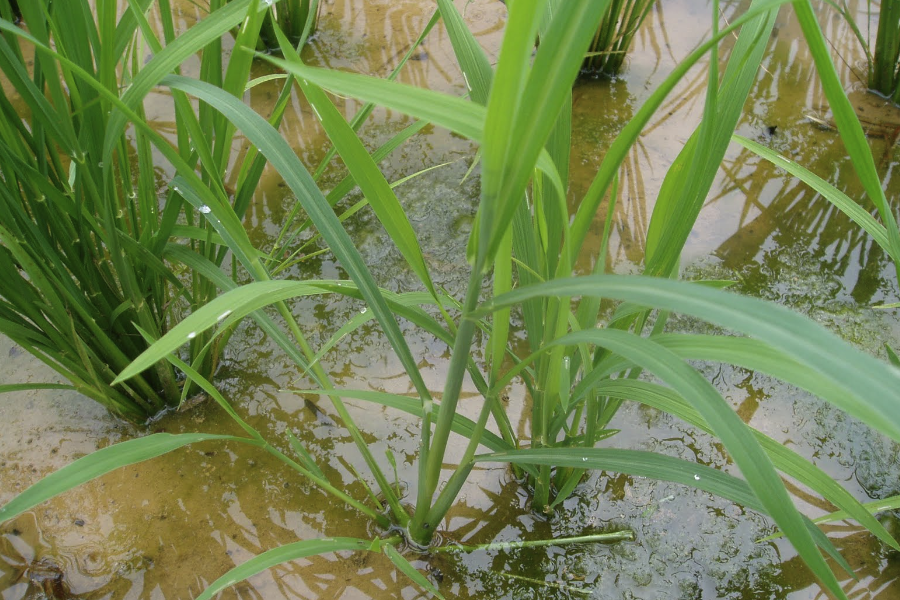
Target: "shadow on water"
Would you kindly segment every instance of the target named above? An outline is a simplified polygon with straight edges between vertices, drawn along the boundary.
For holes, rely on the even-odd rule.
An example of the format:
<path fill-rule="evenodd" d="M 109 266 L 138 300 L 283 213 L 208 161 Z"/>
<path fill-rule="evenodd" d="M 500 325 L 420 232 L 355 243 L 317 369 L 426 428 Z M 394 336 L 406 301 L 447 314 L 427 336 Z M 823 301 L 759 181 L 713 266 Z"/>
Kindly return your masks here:
<path fill-rule="evenodd" d="M 322 536 L 370 536 L 374 533 L 360 515 L 332 501 L 263 454 L 232 444 L 206 443 L 114 473 L 0 526 L 0 592 L 3 600 L 36 599 L 54 595 L 90 599 L 187 600 L 231 567 L 275 546 Z M 785 542 L 756 542 L 774 532 L 768 520 L 728 502 L 678 485 L 602 472 L 589 476 L 558 513 L 546 519 L 530 511 L 527 490 L 504 468 L 476 469 L 441 532 L 449 542 L 477 543 L 544 538 L 629 528 L 637 534 L 635 543 L 472 553 L 468 555 L 408 556 L 453 598 L 791 599 L 824 598 Z M 897 297 L 897 281 L 884 256 L 858 228 L 803 186 L 759 160 L 733 148 L 686 250 L 687 277 L 736 278 L 742 291 L 791 305 L 875 354 L 885 339 L 900 340 L 900 326 L 892 313 L 871 311 L 867 306 Z M 861 499 L 900 494 L 898 447 L 808 395 L 759 374 L 718 364 L 702 364 L 701 370 L 752 425 L 815 461 Z M 367 493 L 357 474 L 367 470 L 327 403 L 284 390 L 309 384 L 257 328 L 244 322 L 225 351 L 217 384 L 244 418 L 287 452 L 286 431 L 296 432 L 328 477 L 359 498 Z M 609 143 L 662 78 L 708 33 L 708 6 L 682 0 L 658 5 L 646 22 L 626 71 L 617 81 L 582 81 L 574 90 L 573 198 L 586 189 Z M 464 180 L 475 147 L 443 131 L 428 128 L 381 165 L 390 181 L 442 162 L 452 163 L 397 187 L 438 284 L 457 296 L 466 283 L 464 251 L 479 191 L 476 176 Z M 828 122 L 822 95 L 789 16 L 784 11 L 741 131 L 818 172 L 858 198 L 836 133 L 818 129 L 806 116 L 813 112 Z M 76 395 L 31 392 L 0 404 L 0 503 L 56 468 L 96 448 L 140 434 Z M 705 82 L 702 66 L 690 73 L 629 155 L 620 178 L 609 269 L 639 271 L 649 215 L 666 170 L 700 117 Z M 319 32 L 304 56 L 313 64 L 386 75 L 432 14 L 429 1 L 325 1 Z M 378 554 L 340 554 L 289 562 L 222 593 L 222 598 L 418 598 L 424 595 Z M 626 403 L 612 426 L 623 431 L 611 441 L 618 447 L 658 451 L 733 471 L 721 446 L 701 432 L 652 409 Z M 376 326 L 368 326 L 341 340 L 322 363 L 339 385 L 406 393 L 412 390 Z M 900 558 L 851 525 L 835 524 L 826 529 L 860 577 L 841 577 L 851 598 L 900 598 Z M 418 423 L 405 415 L 348 401 L 377 459 L 396 456 L 399 485 L 415 488 Z M 363 210 L 347 222 L 349 230 L 380 283 L 393 290 L 409 289 L 412 280 L 373 217 Z M 463 94 L 446 35 L 437 29 L 400 76 L 405 82 Z M 268 171 L 247 219 L 252 237 L 261 247 L 270 248 L 294 201 L 276 173 Z M 347 299 L 305 298 L 292 305 L 313 346 L 320 346 L 363 305 Z M 318 165 L 328 145 L 306 102 L 295 95 L 282 131 L 308 166 Z M 233 433 L 235 427 L 211 402 L 156 423 L 152 431 Z M 407 325 L 403 328 L 430 388 L 441 389 L 448 349 Z M 480 0 L 464 6 L 467 20 L 493 57 L 506 16 L 498 2 Z M 2 379 L 47 381 L 47 371 L 2 339 Z M 405 116 L 378 109 L 363 130 L 364 142 L 373 149 L 410 122 Z M 291 268 L 286 276 L 344 277 L 326 253 Z M 882 148 L 888 141 L 870 137 L 882 165 L 888 197 L 898 199 L 897 159 Z M 173 134 L 167 96 L 157 92 L 148 107 L 161 131 Z M 254 87 L 247 99 L 265 116 L 277 94 L 276 82 Z M 514 386 L 508 395 L 510 417 L 525 431 L 525 390 Z M 794 486 L 796 501 L 810 517 L 830 511 L 819 499 Z M 187 0 L 175 4 L 178 25 L 188 28 L 203 12 Z M 846 82 L 859 58 L 849 43 L 839 46 Z M 323 175 L 326 189 L 344 177 L 338 160 Z M 672 323 L 685 331 L 711 332 L 709 326 L 678 318 Z M 846 25 L 827 20 L 830 39 L 847 40 Z M 474 417 L 477 402 L 471 389 L 460 410 Z M 334 99 L 347 115 L 359 109 L 357 101 Z M 607 210 L 604 203 L 596 220 L 600 231 Z M 235 162 L 243 157 L 238 137 Z"/>

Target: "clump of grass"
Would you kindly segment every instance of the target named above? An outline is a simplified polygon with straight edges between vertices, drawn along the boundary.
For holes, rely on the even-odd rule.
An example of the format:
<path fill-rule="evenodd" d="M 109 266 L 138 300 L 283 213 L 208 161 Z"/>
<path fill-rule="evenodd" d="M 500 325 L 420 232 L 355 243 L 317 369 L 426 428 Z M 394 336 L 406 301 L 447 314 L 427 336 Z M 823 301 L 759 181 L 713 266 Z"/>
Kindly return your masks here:
<path fill-rule="evenodd" d="M 900 2 L 893 0 L 882 0 L 879 15 L 879 23 L 869 76 L 869 87 L 890 98 L 896 103 L 900 103 Z"/>
<path fill-rule="evenodd" d="M 27 34 L 9 21 L 0 21 L 0 66 L 13 91 L 0 90 L 0 180 L 0 331 L 63 375 L 77 390 L 131 421 L 142 421 L 181 402 L 191 388 L 169 363 L 162 362 L 125 385 L 112 385 L 117 372 L 149 347 L 144 335 L 154 339 L 164 335 L 174 321 L 215 297 L 218 288 L 199 271 L 188 272 L 170 261 L 176 238 L 189 240 L 181 249 L 219 265 L 225 252 L 202 211 L 185 210 L 181 195 L 158 180 L 159 165 L 146 130 L 129 135 L 113 108 L 143 76 L 144 51 L 160 52 L 174 40 L 174 26 L 167 0 L 159 3 L 164 39 L 155 38 L 138 8 L 149 10 L 151 2 L 142 0 L 120 15 L 117 1 L 66 1 L 34 0 L 20 6 Z M 223 120 L 197 118 L 185 97 L 176 97 L 177 147 L 170 150 L 192 165 L 200 161 L 208 185 L 224 194 L 223 173 L 228 164 L 231 134 Z M 188 356 L 199 372 L 209 377 L 215 369 L 219 344 L 209 345 L 208 334 L 191 335 Z M 248 69 L 246 52 L 228 65 L 234 93 L 241 93 Z M 201 71 L 209 81 L 224 85 L 220 57 L 205 52 Z M 217 139 L 209 163 L 199 156 L 191 134 Z M 239 213 L 255 184 L 253 175 L 241 183 L 236 204 Z M 251 22 L 239 36 L 241 43 L 255 42 L 256 32 Z M 53 47 L 53 52 L 36 53 L 33 68 L 28 65 L 34 46 Z M 1 1 L 0 13 L 9 17 L 17 6 Z M 134 103 L 132 117 L 142 120 L 143 106 Z M 136 43 L 137 30 L 143 31 L 143 44 Z"/>
<path fill-rule="evenodd" d="M 280 0 L 276 3 L 269 2 L 270 6 L 267 11 L 260 30 L 256 48 L 260 51 L 278 51 L 279 45 L 275 31 L 277 27 L 295 47 L 304 36 L 308 36 L 315 31 L 318 18 L 318 0 Z"/>
<path fill-rule="evenodd" d="M 858 24 L 853 10 L 845 0 L 839 4 L 829 2 L 846 21 L 864 52 L 868 66 L 867 83 L 869 88 L 900 105 L 900 3 L 895 0 L 881 0 L 878 11 L 878 25 L 874 47 L 867 31 L 864 35 Z M 867 11 L 872 11 L 872 4 L 867 3 Z"/>
<path fill-rule="evenodd" d="M 585 73 L 597 75 L 614 76 L 620 72 L 633 39 L 656 0 L 612 0 L 589 47 L 582 68 Z"/>

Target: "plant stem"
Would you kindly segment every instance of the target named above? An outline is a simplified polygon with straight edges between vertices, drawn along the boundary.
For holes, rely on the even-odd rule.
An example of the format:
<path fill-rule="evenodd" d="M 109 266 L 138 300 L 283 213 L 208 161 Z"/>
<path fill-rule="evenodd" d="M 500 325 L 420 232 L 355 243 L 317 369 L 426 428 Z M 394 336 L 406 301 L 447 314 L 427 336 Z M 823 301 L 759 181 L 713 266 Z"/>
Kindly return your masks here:
<path fill-rule="evenodd" d="M 506 550 L 520 548 L 531 548 L 553 546 L 561 546 L 582 543 L 594 543 L 624 541 L 634 541 L 635 537 L 631 530 L 623 530 L 615 532 L 541 540 L 523 541 L 498 542 L 483 544 L 470 545 L 456 544 L 434 548 L 432 551 L 445 553 L 470 552 L 481 550 Z"/>
<path fill-rule="evenodd" d="M 869 87 L 888 97 L 897 94 L 900 87 L 900 79 L 897 75 L 900 64 L 900 3 L 896 0 L 882 0 L 880 9 L 877 35 L 872 60 L 872 67 L 870 72 Z"/>
<path fill-rule="evenodd" d="M 410 534 L 415 542 L 426 545 L 433 535 L 433 528 L 427 527 L 426 518 L 430 508 L 433 495 L 436 490 L 451 427 L 469 358 L 470 350 L 476 328 L 476 321 L 469 316 L 477 306 L 484 277 L 483 260 L 477 260 L 471 271 L 465 300 L 459 325 L 452 349 L 452 354 L 433 438 L 428 453 L 427 463 L 420 476 L 415 515 L 410 525 Z"/>

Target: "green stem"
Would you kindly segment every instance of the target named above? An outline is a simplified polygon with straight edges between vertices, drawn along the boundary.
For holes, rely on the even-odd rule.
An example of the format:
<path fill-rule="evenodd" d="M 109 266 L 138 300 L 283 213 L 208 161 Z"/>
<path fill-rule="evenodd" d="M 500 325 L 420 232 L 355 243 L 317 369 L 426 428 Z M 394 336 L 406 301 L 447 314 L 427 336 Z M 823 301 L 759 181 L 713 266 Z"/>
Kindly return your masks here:
<path fill-rule="evenodd" d="M 427 514 L 424 522 L 427 530 L 433 532 L 436 528 L 438 523 L 447 513 L 472 469 L 473 464 L 472 460 L 478 447 L 489 416 L 492 412 L 497 400 L 496 396 L 486 396 L 477 422 L 470 437 L 469 442 L 459 465 Z"/>
<path fill-rule="evenodd" d="M 481 550 L 506 550 L 520 548 L 529 548 L 553 546 L 561 546 L 582 543 L 594 543 L 624 541 L 632 541 L 636 538 L 631 530 L 624 530 L 615 532 L 541 540 L 524 541 L 497 542 L 484 544 L 468 545 L 457 544 L 437 547 L 431 551 L 436 552 L 449 553 L 470 552 Z"/>
<path fill-rule="evenodd" d="M 900 60 L 900 3 L 896 0 L 882 0 L 879 15 L 879 22 L 869 81 L 869 86 L 887 97 L 895 94 L 900 86 L 896 76 L 897 71 Z"/>
<path fill-rule="evenodd" d="M 459 325 L 452 349 L 452 354 L 433 438 L 428 449 L 427 463 L 420 473 L 415 514 L 409 527 L 411 536 L 415 542 L 426 545 L 433 535 L 433 529 L 426 528 L 426 519 L 442 468 L 443 460 L 464 377 L 468 365 L 470 350 L 476 329 L 476 321 L 469 316 L 477 307 L 484 275 L 483 270 L 484 258 L 476 262 L 472 269 Z M 423 431 L 423 438 L 429 432 Z M 426 422 L 423 426 L 431 426 Z"/>

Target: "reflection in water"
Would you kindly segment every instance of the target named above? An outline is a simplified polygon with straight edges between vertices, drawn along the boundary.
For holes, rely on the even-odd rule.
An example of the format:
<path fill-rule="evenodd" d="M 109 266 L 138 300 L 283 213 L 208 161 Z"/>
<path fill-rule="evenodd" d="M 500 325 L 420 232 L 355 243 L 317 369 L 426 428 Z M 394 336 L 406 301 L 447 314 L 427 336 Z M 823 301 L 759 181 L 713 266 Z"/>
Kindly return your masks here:
<path fill-rule="evenodd" d="M 835 525 L 823 528 L 838 550 L 847 558 L 858 579 L 851 578 L 838 568 L 842 588 L 849 598 L 856 600 L 891 600 L 897 596 L 897 590 L 900 585 L 900 556 L 895 552 L 889 552 L 879 547 L 873 547 L 865 532 L 860 532 L 858 527 Z M 773 579 L 783 597 L 789 600 L 827 600 L 828 596 L 818 587 L 798 558 L 793 558 L 781 564 L 780 575 Z"/>
<path fill-rule="evenodd" d="M 811 254 L 824 270 L 840 279 L 846 291 L 856 302 L 865 305 L 890 300 L 895 293 L 896 278 L 887 267 L 889 260 L 869 236 L 829 203 L 800 182 L 781 172 L 769 163 L 742 151 L 723 165 L 723 184 L 709 202 L 727 205 L 720 212 L 739 216 L 729 237 L 722 239 L 715 252 L 729 268 L 753 274 L 751 286 L 759 290 L 767 285 L 754 266 L 769 252 L 794 248 Z M 805 46 L 799 43 L 798 27 L 791 14 L 782 15 L 757 87 L 756 98 L 742 133 L 754 138 L 816 173 L 867 207 L 873 210 L 853 172 L 837 131 L 821 129 L 806 116 L 814 113 L 828 123 L 827 102 Z M 868 140 L 874 156 L 881 159 L 879 169 L 888 201 L 896 203 L 900 196 L 900 184 L 891 174 L 899 163 L 891 154 L 895 140 L 887 134 L 900 127 L 900 109 L 889 107 L 863 91 L 851 92 L 851 100 L 869 132 Z M 828 39 L 833 41 L 836 51 L 843 59 L 837 63 L 844 81 L 854 82 L 853 70 L 859 65 L 860 51 L 845 22 L 838 18 L 827 18 Z"/>

